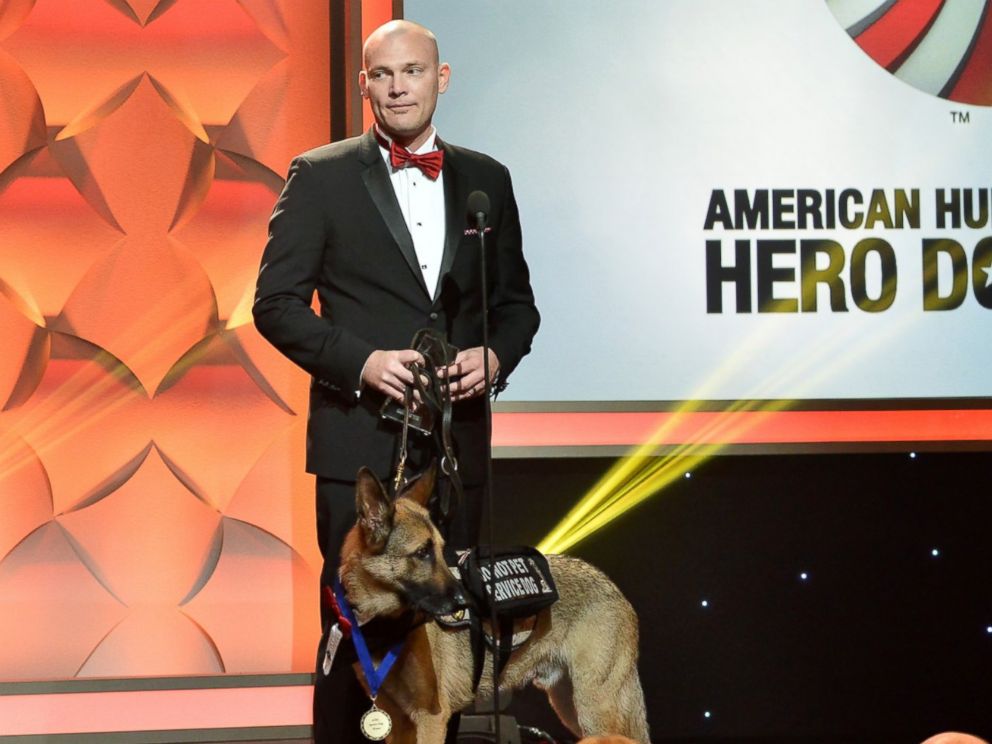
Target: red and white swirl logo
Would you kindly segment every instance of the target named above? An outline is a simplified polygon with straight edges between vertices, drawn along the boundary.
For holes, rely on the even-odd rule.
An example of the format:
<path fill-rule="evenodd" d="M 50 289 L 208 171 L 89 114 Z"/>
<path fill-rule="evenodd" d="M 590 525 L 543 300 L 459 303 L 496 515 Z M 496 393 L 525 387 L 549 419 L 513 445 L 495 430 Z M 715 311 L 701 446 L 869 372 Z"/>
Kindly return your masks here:
<path fill-rule="evenodd" d="M 924 92 L 961 103 L 992 106 L 992 0 L 826 0 L 835 18 L 857 44 L 875 61 L 898 78 Z"/>

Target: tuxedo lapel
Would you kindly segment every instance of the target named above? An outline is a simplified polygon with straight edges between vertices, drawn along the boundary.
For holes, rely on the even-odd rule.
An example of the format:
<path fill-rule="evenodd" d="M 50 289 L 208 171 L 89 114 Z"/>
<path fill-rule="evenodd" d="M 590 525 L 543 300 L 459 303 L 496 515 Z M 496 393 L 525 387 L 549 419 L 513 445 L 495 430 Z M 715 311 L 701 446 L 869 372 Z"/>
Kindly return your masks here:
<path fill-rule="evenodd" d="M 465 190 L 465 177 L 458 172 L 459 161 L 453 149 L 438 139 L 438 144 L 445 152 L 443 171 L 446 221 L 445 242 L 440 269 L 438 287 L 443 286 L 443 279 L 451 269 L 466 224 L 465 209 L 467 197 Z"/>
<path fill-rule="evenodd" d="M 431 297 L 422 274 L 413 241 L 405 222 L 389 178 L 389 174 L 380 152 L 378 145 L 370 129 L 362 138 L 360 150 L 360 159 L 367 166 L 362 174 L 364 184 L 419 286 L 427 296 Z"/>

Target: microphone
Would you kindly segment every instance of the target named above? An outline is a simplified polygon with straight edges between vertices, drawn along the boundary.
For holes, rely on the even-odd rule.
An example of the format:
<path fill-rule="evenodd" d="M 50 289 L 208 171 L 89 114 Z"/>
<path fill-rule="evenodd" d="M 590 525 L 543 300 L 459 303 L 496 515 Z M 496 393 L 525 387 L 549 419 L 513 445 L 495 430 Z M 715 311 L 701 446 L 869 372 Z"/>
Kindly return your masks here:
<path fill-rule="evenodd" d="M 469 194 L 467 202 L 467 215 L 470 224 L 474 224 L 480 234 L 483 232 L 488 218 L 488 213 L 490 209 L 490 201 L 488 195 L 479 189 Z"/>

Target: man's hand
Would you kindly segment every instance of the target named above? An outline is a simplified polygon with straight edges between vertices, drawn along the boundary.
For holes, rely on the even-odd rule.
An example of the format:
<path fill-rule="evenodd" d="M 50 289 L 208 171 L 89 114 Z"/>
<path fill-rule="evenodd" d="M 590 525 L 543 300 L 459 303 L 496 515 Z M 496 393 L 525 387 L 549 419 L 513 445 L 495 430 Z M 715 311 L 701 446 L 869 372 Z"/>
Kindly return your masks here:
<path fill-rule="evenodd" d="M 438 373 L 441 378 L 450 380 L 449 387 L 454 402 L 483 395 L 485 390 L 484 377 L 484 368 L 482 347 L 474 347 L 462 351 L 457 354 L 452 364 L 447 367 L 439 369 Z M 490 347 L 489 352 L 489 361 L 490 381 L 495 382 L 500 366 L 499 361 L 494 351 Z"/>
<path fill-rule="evenodd" d="M 420 353 L 412 349 L 401 350 L 375 350 L 367 359 L 361 375 L 364 384 L 400 402 L 404 402 L 405 387 L 414 383 L 413 373 L 408 367 L 412 362 L 423 366 L 426 362 Z"/>

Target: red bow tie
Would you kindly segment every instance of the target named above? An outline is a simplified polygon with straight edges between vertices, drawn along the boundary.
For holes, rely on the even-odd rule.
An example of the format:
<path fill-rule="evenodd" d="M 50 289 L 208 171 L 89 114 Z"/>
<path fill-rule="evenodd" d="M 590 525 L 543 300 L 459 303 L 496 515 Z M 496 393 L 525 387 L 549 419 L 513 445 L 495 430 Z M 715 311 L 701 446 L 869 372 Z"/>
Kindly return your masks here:
<path fill-rule="evenodd" d="M 414 154 L 404 147 L 392 142 L 390 148 L 391 165 L 395 168 L 400 168 L 412 165 L 421 169 L 425 176 L 432 180 L 436 180 L 441 172 L 444 154 L 443 150 L 435 150 L 421 154 Z"/>
<path fill-rule="evenodd" d="M 412 165 L 420 169 L 424 175 L 432 180 L 436 180 L 440 174 L 443 164 L 444 154 L 443 150 L 435 150 L 421 154 L 414 154 L 405 147 L 399 145 L 394 141 L 388 141 L 376 131 L 376 138 L 381 145 L 389 149 L 391 166 L 398 169 Z"/>

